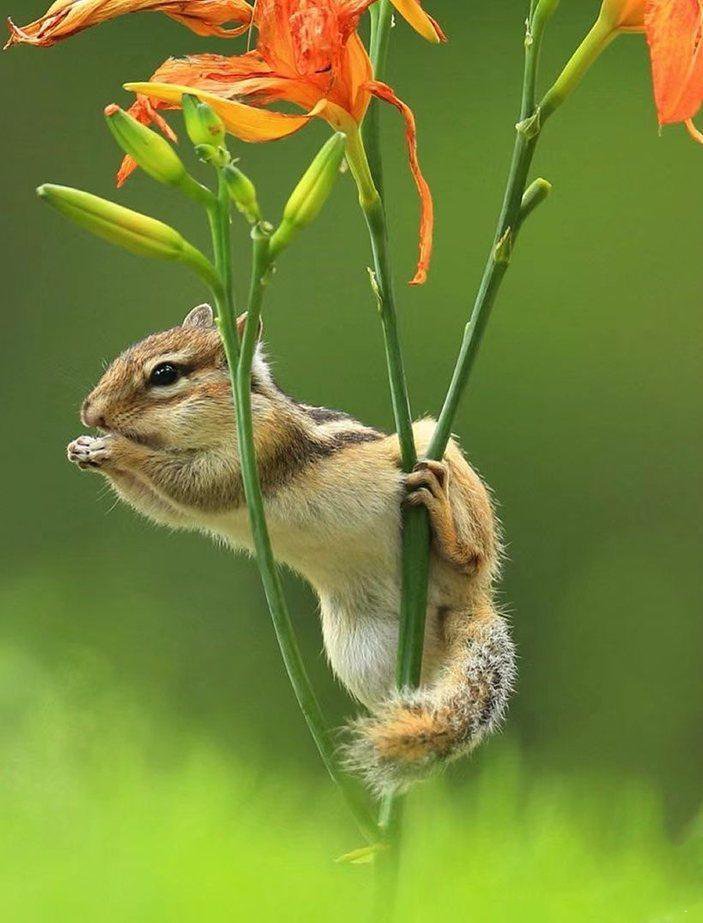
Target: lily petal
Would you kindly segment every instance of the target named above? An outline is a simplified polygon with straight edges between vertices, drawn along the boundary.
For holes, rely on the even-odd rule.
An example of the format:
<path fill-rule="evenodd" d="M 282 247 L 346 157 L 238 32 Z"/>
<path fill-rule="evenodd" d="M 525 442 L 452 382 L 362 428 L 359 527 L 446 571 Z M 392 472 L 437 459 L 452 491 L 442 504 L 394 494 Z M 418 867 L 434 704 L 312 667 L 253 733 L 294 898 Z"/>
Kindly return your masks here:
<path fill-rule="evenodd" d="M 392 0 L 393 6 L 415 31 L 427 40 L 433 43 L 442 43 L 447 41 L 447 37 L 439 25 L 423 8 L 419 0 Z"/>
<path fill-rule="evenodd" d="M 365 85 L 373 95 L 393 105 L 402 114 L 406 127 L 406 138 L 408 147 L 410 166 L 420 198 L 421 206 L 419 241 L 419 255 L 416 273 L 410 284 L 423 284 L 426 280 L 431 257 L 433 242 L 434 210 L 431 193 L 420 167 L 417 154 L 417 139 L 415 121 L 412 111 L 403 101 L 399 99 L 388 85 L 378 81 L 371 81 Z"/>
<path fill-rule="evenodd" d="M 660 124 L 684 122 L 694 117 L 703 102 L 703 11 L 700 0 L 648 0 L 645 15 L 645 24 L 651 56 L 655 99 Z"/>
<path fill-rule="evenodd" d="M 300 115 L 291 115 L 254 107 L 189 86 L 164 83 L 143 82 L 125 84 L 126 90 L 180 107 L 181 95 L 190 93 L 209 104 L 222 119 L 228 131 L 242 140 L 249 142 L 263 142 L 275 140 L 285 137 L 299 130 L 306 125 L 311 117 L 311 113 Z"/>

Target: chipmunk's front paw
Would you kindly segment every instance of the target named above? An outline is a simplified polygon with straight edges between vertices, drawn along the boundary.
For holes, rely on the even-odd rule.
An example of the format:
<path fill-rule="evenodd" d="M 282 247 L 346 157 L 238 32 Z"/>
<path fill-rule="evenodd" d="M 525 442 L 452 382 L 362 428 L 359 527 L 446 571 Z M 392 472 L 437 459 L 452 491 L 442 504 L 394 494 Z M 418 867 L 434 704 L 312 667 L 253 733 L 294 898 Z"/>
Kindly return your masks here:
<path fill-rule="evenodd" d="M 67 448 L 67 459 L 82 469 L 100 469 L 109 461 L 111 453 L 110 448 L 111 436 L 102 436 L 96 437 L 87 435 L 83 435 L 71 442 Z"/>

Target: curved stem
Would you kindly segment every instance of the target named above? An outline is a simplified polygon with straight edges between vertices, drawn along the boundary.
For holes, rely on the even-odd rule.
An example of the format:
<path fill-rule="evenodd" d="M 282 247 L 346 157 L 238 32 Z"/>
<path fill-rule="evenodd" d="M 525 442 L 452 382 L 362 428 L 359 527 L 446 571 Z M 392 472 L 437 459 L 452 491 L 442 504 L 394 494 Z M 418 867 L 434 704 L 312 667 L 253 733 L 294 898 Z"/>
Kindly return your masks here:
<path fill-rule="evenodd" d="M 230 240 L 230 202 L 221 172 L 217 207 L 208 214 L 221 284 L 213 289 L 217 313 L 217 324 L 229 366 L 236 414 L 239 456 L 245 495 L 259 571 L 285 666 L 299 704 L 322 759 L 333 780 L 337 783 L 360 830 L 369 843 L 376 844 L 382 839 L 382 834 L 360 797 L 338 765 L 333 742 L 321 708 L 311 684 L 298 646 L 272 549 L 265 517 L 263 499 L 256 458 L 251 402 L 251 373 L 265 288 L 271 268 L 270 233 L 259 224 L 252 230 L 253 260 L 247 319 L 241 344 L 238 337 L 232 291 Z"/>
<path fill-rule="evenodd" d="M 577 87 L 590 67 L 619 34 L 602 14 L 601 14 L 576 51 L 569 60 L 558 78 L 539 104 L 543 123 Z"/>

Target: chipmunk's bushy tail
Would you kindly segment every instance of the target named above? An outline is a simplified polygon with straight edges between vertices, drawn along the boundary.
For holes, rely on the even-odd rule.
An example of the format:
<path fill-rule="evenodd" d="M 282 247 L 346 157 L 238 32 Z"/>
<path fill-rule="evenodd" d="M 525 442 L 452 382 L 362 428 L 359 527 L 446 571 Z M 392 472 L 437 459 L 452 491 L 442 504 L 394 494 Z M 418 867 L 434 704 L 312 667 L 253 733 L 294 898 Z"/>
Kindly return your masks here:
<path fill-rule="evenodd" d="M 361 775 L 378 795 L 401 791 L 452 760 L 470 751 L 501 723 L 516 677 L 515 652 L 506 621 L 496 613 L 488 600 L 484 600 L 473 617 L 468 617 L 449 627 L 450 656 L 438 680 L 432 684 L 417 690 L 400 691 L 381 705 L 371 716 L 356 720 L 351 727 L 352 739 L 345 747 L 346 765 Z"/>

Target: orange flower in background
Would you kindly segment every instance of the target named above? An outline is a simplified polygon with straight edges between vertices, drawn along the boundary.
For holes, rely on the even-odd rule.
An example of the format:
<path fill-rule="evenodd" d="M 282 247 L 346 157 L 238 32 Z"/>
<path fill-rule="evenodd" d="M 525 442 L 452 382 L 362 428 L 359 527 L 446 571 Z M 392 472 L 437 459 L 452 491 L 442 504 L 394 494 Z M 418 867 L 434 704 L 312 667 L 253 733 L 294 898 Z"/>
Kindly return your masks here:
<path fill-rule="evenodd" d="M 48 47 L 90 27 L 132 12 L 162 12 L 199 35 L 229 37 L 239 35 L 248 28 L 252 18 L 252 7 L 244 0 L 57 0 L 43 16 L 23 27 L 18 27 L 9 19 L 10 37 L 5 47 L 20 43 Z M 227 28 L 227 24 L 235 24 Z"/>
<path fill-rule="evenodd" d="M 645 31 L 650 50 L 655 101 L 660 125 L 684 122 L 692 136 L 703 144 L 703 136 L 691 122 L 703 103 L 703 0 L 605 0 L 601 13 L 602 19 L 617 31 Z"/>
<path fill-rule="evenodd" d="M 260 36 L 255 50 L 232 58 L 209 54 L 167 60 L 149 82 L 126 85 L 139 95 L 132 113 L 142 120 L 149 118 L 144 108 L 147 97 L 154 108 L 179 108 L 183 93 L 193 93 L 213 107 L 232 134 L 247 142 L 273 141 L 301 129 L 314 115 L 325 119 L 336 129 L 349 134 L 357 132 L 373 95 L 395 106 L 405 120 L 410 165 L 421 201 L 420 250 L 417 270 L 412 282 L 417 285 L 425 281 L 432 248 L 433 216 L 432 197 L 417 160 L 415 120 L 411 111 L 386 84 L 373 80 L 372 63 L 356 31 L 359 17 L 369 4 L 367 0 L 351 3 L 340 0 L 257 0 L 254 18 Z M 307 111 L 295 116 L 263 107 L 274 101 L 292 102 Z"/>
<path fill-rule="evenodd" d="M 644 22 L 651 55 L 655 99 L 660 125 L 685 121 L 690 131 L 699 141 L 703 139 L 691 121 L 703 104 L 703 3 L 699 0 L 649 0 L 646 5 Z"/>

